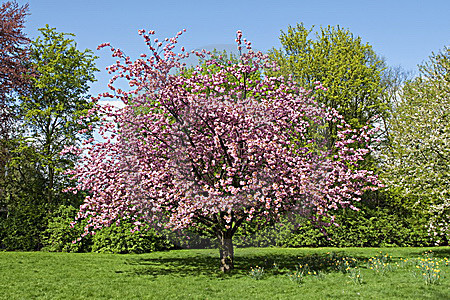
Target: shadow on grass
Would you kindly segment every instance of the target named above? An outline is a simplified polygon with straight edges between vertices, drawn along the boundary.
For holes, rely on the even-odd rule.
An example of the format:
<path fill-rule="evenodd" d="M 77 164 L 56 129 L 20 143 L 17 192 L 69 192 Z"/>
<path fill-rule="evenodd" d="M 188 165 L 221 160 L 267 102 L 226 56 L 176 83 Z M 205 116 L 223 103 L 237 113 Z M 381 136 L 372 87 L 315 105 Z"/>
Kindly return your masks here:
<path fill-rule="evenodd" d="M 206 275 L 213 275 L 217 273 L 219 258 L 206 255 L 195 255 L 197 256 L 160 258 L 136 258 L 127 260 L 127 264 L 132 265 L 136 265 L 137 267 L 130 271 L 132 275 L 145 275 L 154 277 L 164 275 L 178 276 L 180 277 Z"/>
<path fill-rule="evenodd" d="M 435 248 L 431 247 L 429 248 L 421 247 L 420 248 L 410 247 L 411 248 L 406 248 L 407 250 L 402 252 L 403 256 L 416 257 L 418 257 L 423 256 L 425 252 L 430 252 L 432 253 L 432 257 L 440 258 L 441 259 L 446 258 L 450 258 L 450 247 L 443 247 Z M 386 253 L 386 248 L 384 250 Z M 388 253 L 390 251 L 388 250 L 387 250 Z"/>
<path fill-rule="evenodd" d="M 446 248 L 432 249 L 433 256 L 435 257 L 442 258 L 447 257 L 445 258 L 450 258 L 450 247 Z"/>
<path fill-rule="evenodd" d="M 155 277 L 165 275 L 177 276 L 181 277 L 202 275 L 211 277 L 228 278 L 232 277 L 237 278 L 249 275 L 250 268 L 257 266 L 264 268 L 265 273 L 269 275 L 284 275 L 288 272 L 295 270 L 299 264 L 308 266 L 309 270 L 319 272 L 339 272 L 342 267 L 343 262 L 347 261 L 351 264 L 356 265 L 367 261 L 368 257 L 351 257 L 342 252 L 334 252 L 330 253 L 302 255 L 295 254 L 278 254 L 280 253 L 259 255 L 254 254 L 238 255 L 235 256 L 235 269 L 229 274 L 224 274 L 219 271 L 219 256 L 211 254 L 200 254 L 183 257 L 136 258 L 127 260 L 127 264 L 136 266 L 137 267 L 127 273 L 133 276 L 139 276 L 143 275 Z"/>

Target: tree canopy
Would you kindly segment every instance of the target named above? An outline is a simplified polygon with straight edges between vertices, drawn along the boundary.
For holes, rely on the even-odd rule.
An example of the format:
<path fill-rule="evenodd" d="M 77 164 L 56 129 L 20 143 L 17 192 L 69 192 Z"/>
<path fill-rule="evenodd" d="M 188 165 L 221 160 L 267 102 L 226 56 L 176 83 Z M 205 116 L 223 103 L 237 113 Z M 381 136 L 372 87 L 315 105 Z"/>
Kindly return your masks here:
<path fill-rule="evenodd" d="M 92 136 L 92 127 L 95 118 L 80 120 L 79 117 L 86 114 L 93 105 L 87 94 L 89 83 L 95 80 L 94 73 L 96 69 L 94 63 L 95 58 L 90 50 L 79 51 L 70 34 L 59 33 L 53 28 L 47 27 L 40 29 L 41 35 L 30 43 L 26 60 L 19 62 L 27 69 L 23 75 L 27 83 L 26 91 L 17 90 L 14 100 L 15 113 L 13 122 L 14 134 L 10 136 L 8 143 L 9 156 L 4 166 L 3 180 L 2 184 L 3 192 L 0 199 L 2 213 L 0 221 L 0 226 L 5 227 L 2 231 L 2 247 L 9 249 L 35 250 L 42 248 L 41 235 L 47 223 L 47 217 L 59 204 L 80 204 L 80 195 L 69 195 L 62 193 L 63 189 L 73 184 L 62 171 L 72 166 L 77 157 L 67 155 L 61 156 L 60 152 L 67 146 L 79 144 L 81 139 Z"/>
<path fill-rule="evenodd" d="M 48 26 L 39 30 L 41 34 L 37 39 L 31 42 L 29 64 L 31 72 L 29 76 L 31 81 L 29 93 L 21 97 L 20 108 L 24 130 L 21 147 L 26 149 L 30 144 L 37 149 L 35 159 L 43 168 L 47 182 L 47 201 L 51 204 L 54 191 L 58 192 L 64 188 L 64 178 L 61 171 L 72 165 L 74 157 L 61 157 L 60 153 L 66 146 L 77 145 L 82 137 L 86 138 L 92 136 L 92 127 L 94 119 L 84 119 L 80 120 L 80 116 L 85 115 L 93 105 L 88 94 L 89 84 L 95 80 L 94 72 L 98 71 L 94 63 L 96 58 L 91 51 L 87 49 L 83 51 L 78 50 L 75 42 L 72 38 L 73 34 L 60 33 Z M 60 186 L 55 186 L 56 182 Z M 21 151 L 20 147 L 17 151 Z"/>
<path fill-rule="evenodd" d="M 20 6 L 15 2 L 8 1 L 3 3 L 0 7 L 0 202 L 4 195 L 6 170 L 6 166 L 10 158 L 9 149 L 10 148 L 9 141 L 13 132 L 15 112 L 14 109 L 15 96 L 19 93 L 24 93 L 27 87 L 27 81 L 24 75 L 27 71 L 26 67 L 28 39 L 23 32 L 25 17 L 28 11 L 28 5 Z"/>
<path fill-rule="evenodd" d="M 385 181 L 390 188 L 399 190 L 404 198 L 414 198 L 413 206 L 430 211 L 431 215 L 431 229 L 439 235 L 448 236 L 449 232 L 450 186 L 450 74 L 450 50 L 447 46 L 441 52 L 432 55 L 426 63 L 420 67 L 420 76 L 406 83 L 392 111 L 392 116 L 389 120 L 389 146 L 384 158 Z"/>
<path fill-rule="evenodd" d="M 0 6 L 0 127 L 2 138 L 7 131 L 7 127 L 10 123 L 10 119 L 13 114 L 10 105 L 13 101 L 14 95 L 23 90 L 26 86 L 26 79 L 24 75 L 27 70 L 25 63 L 27 59 L 27 47 L 29 40 L 23 32 L 25 17 L 28 12 L 28 5 L 20 6 L 15 2 L 7 1 Z"/>
<path fill-rule="evenodd" d="M 358 200 L 363 190 L 376 188 L 378 181 L 370 171 L 356 169 L 355 165 L 368 151 L 365 146 L 369 140 L 367 127 L 359 131 L 351 129 L 337 112 L 317 103 L 312 97 L 312 92 L 304 89 L 281 77 L 251 76 L 277 67 L 265 54 L 252 51 L 249 42 L 245 41 L 249 53 L 242 54 L 240 62 L 224 65 L 212 58 L 205 64 L 218 66 L 216 70 L 200 67 L 188 76 L 170 70 L 182 67 L 179 58 L 187 57 L 190 53 L 175 54 L 172 50 L 182 32 L 165 43 L 150 38 L 155 32 L 140 30 L 149 47 L 150 55 L 143 54 L 140 59 L 132 61 L 119 49 L 111 48 L 113 57 L 122 58 L 110 70 L 117 73 L 111 81 L 124 77 L 135 90 L 128 91 L 112 88 L 115 94 L 105 93 L 99 96 L 116 98 L 128 105 L 116 111 L 110 107 L 98 106 L 105 116 L 100 132 L 104 135 L 104 141 L 99 143 L 88 141 L 86 147 L 66 149 L 79 154 L 84 153 L 84 161 L 70 172 L 79 183 L 78 190 L 85 190 L 90 193 L 81 207 L 79 217 L 88 219 L 86 233 L 124 218 L 134 218 L 137 229 L 142 222 L 176 228 L 193 227 L 218 238 L 220 243 L 221 269 L 226 272 L 233 267 L 233 235 L 243 222 L 258 217 L 274 220 L 287 211 L 308 216 L 320 224 L 329 226 L 334 223 L 333 211 L 341 207 L 353 208 L 352 203 Z M 328 122 L 336 123 L 340 129 L 335 146 L 340 150 L 333 156 L 328 150 L 314 146 L 319 142 L 308 136 L 308 126 L 322 126 Z M 242 42 L 242 34 L 238 30 L 237 41 L 239 47 Z M 362 144 L 355 151 L 351 144 Z"/>
<path fill-rule="evenodd" d="M 312 26 L 309 30 L 301 23 L 281 33 L 280 40 L 282 47 L 278 49 L 274 48 L 270 51 L 270 57 L 276 61 L 280 68 L 275 74 L 287 77 L 291 76 L 299 85 L 307 89 L 314 89 L 314 83 L 318 81 L 329 91 L 316 95 L 319 102 L 337 110 L 344 118 L 347 123 L 356 128 L 360 128 L 366 125 L 368 121 L 373 122 L 375 116 L 381 116 L 385 113 L 387 106 L 383 97 L 381 97 L 383 91 L 382 80 L 383 63 L 368 43 L 364 44 L 361 38 L 353 35 L 349 30 L 334 26 L 321 27 L 316 32 Z M 331 137 L 335 137 L 337 128 L 329 125 Z"/>

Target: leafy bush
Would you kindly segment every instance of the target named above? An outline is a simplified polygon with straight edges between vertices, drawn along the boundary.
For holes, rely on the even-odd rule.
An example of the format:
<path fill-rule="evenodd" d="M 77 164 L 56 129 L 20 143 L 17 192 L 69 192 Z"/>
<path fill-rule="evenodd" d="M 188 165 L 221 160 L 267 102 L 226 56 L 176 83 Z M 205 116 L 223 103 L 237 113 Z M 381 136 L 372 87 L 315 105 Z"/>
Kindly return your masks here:
<path fill-rule="evenodd" d="M 83 232 L 83 228 L 86 224 L 86 221 L 76 224 L 73 228 L 69 225 L 74 219 L 78 210 L 74 207 L 69 205 L 70 206 L 61 205 L 52 215 L 48 223 L 47 229 L 44 231 L 42 239 L 44 246 L 43 250 L 53 252 L 87 252 L 91 251 L 92 243 L 92 237 L 87 236 L 75 243 L 72 242 L 75 241 L 80 237 Z"/>
<path fill-rule="evenodd" d="M 337 214 L 336 219 L 339 227 L 334 226 L 326 228 L 327 233 L 326 237 L 309 219 L 298 219 L 295 225 L 285 219 L 281 223 L 257 230 L 253 227 L 238 231 L 234 238 L 234 244 L 239 247 L 247 247 L 251 246 L 258 247 L 276 246 L 289 247 L 378 247 L 401 246 L 433 246 L 433 238 L 429 236 L 426 225 L 426 215 L 397 211 L 392 208 L 371 208 L 364 205 L 360 211 L 347 210 Z"/>
<path fill-rule="evenodd" d="M 92 251 L 104 253 L 144 253 L 171 248 L 172 246 L 164 236 L 156 233 L 154 230 L 144 227 L 141 232 L 132 233 L 131 230 L 134 226 L 130 221 L 122 220 L 120 226 L 114 225 L 98 230 L 94 236 L 84 236 L 81 240 L 74 243 L 82 234 L 87 221 L 85 220 L 76 224 L 73 228 L 69 225 L 74 219 L 78 211 L 75 207 L 62 205 L 57 209 L 48 222 L 48 226 L 43 235 L 44 246 L 43 250 L 49 251 L 76 252 L 87 252 Z"/>
<path fill-rule="evenodd" d="M 0 217 L 0 248 L 7 250 L 14 250 L 31 251 L 38 250 L 42 247 L 41 240 L 41 232 L 45 229 L 47 220 L 45 205 L 31 198 L 27 198 L 27 200 L 20 201 L 13 206 L 9 207 L 9 210 L 3 213 Z"/>
<path fill-rule="evenodd" d="M 172 247 L 171 243 L 164 236 L 159 234 L 153 229 L 145 227 L 139 232 L 130 232 L 135 226 L 130 221 L 122 220 L 119 226 L 113 224 L 109 227 L 101 228 L 93 237 L 93 242 L 92 251 L 103 253 L 144 253 L 161 250 L 164 250 Z"/>
<path fill-rule="evenodd" d="M 289 236 L 278 243 L 288 247 L 297 247 L 301 246 L 320 247 L 326 246 L 339 247 L 376 247 L 399 246 L 429 246 L 433 244 L 424 225 L 426 223 L 418 219 L 408 218 L 397 215 L 392 210 L 384 209 L 366 209 L 358 212 L 352 211 L 348 211 L 337 216 L 337 222 L 341 226 L 327 228 L 327 236 L 322 235 L 319 229 L 315 228 L 311 222 L 307 221 Z"/>

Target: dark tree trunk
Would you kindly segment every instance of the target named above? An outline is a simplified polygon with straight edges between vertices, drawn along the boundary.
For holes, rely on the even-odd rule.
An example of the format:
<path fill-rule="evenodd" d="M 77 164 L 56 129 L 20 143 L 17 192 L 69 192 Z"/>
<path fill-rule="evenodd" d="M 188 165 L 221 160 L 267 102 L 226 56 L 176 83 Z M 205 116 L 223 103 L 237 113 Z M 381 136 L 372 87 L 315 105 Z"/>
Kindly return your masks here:
<path fill-rule="evenodd" d="M 232 234 L 229 232 L 219 232 L 218 235 L 219 242 L 220 260 L 220 270 L 225 273 L 229 272 L 233 269 L 234 265 L 234 252 L 232 238 Z"/>
<path fill-rule="evenodd" d="M 53 196 L 54 178 L 54 169 L 50 166 L 48 166 L 48 174 L 49 178 L 47 194 L 47 198 L 48 203 L 50 206 L 53 205 Z"/>

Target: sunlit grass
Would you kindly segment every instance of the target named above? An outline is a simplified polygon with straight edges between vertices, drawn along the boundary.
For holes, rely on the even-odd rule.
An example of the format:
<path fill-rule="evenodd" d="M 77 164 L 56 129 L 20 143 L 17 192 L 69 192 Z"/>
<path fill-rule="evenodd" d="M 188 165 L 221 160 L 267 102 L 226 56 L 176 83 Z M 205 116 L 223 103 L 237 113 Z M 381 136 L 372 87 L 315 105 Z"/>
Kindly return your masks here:
<path fill-rule="evenodd" d="M 236 249 L 235 269 L 231 275 L 223 275 L 218 270 L 218 250 L 180 250 L 137 255 L 48 253 L 42 252 L 0 252 L 0 299 L 350 299 L 354 298 L 369 299 L 450 299 L 450 267 L 446 258 L 450 258 L 450 247 L 433 248 L 432 256 L 422 254 L 430 248 L 344 248 L 340 249 L 330 248 L 309 249 L 258 248 Z M 428 278 L 417 271 L 426 270 L 427 266 L 441 276 L 437 282 L 426 282 Z M 293 280 L 289 276 L 295 274 L 302 276 L 301 280 Z M 251 273 L 259 268 L 264 270 L 261 274 Z M 388 254 L 388 259 L 381 258 Z M 377 265 L 375 270 L 373 260 Z"/>

